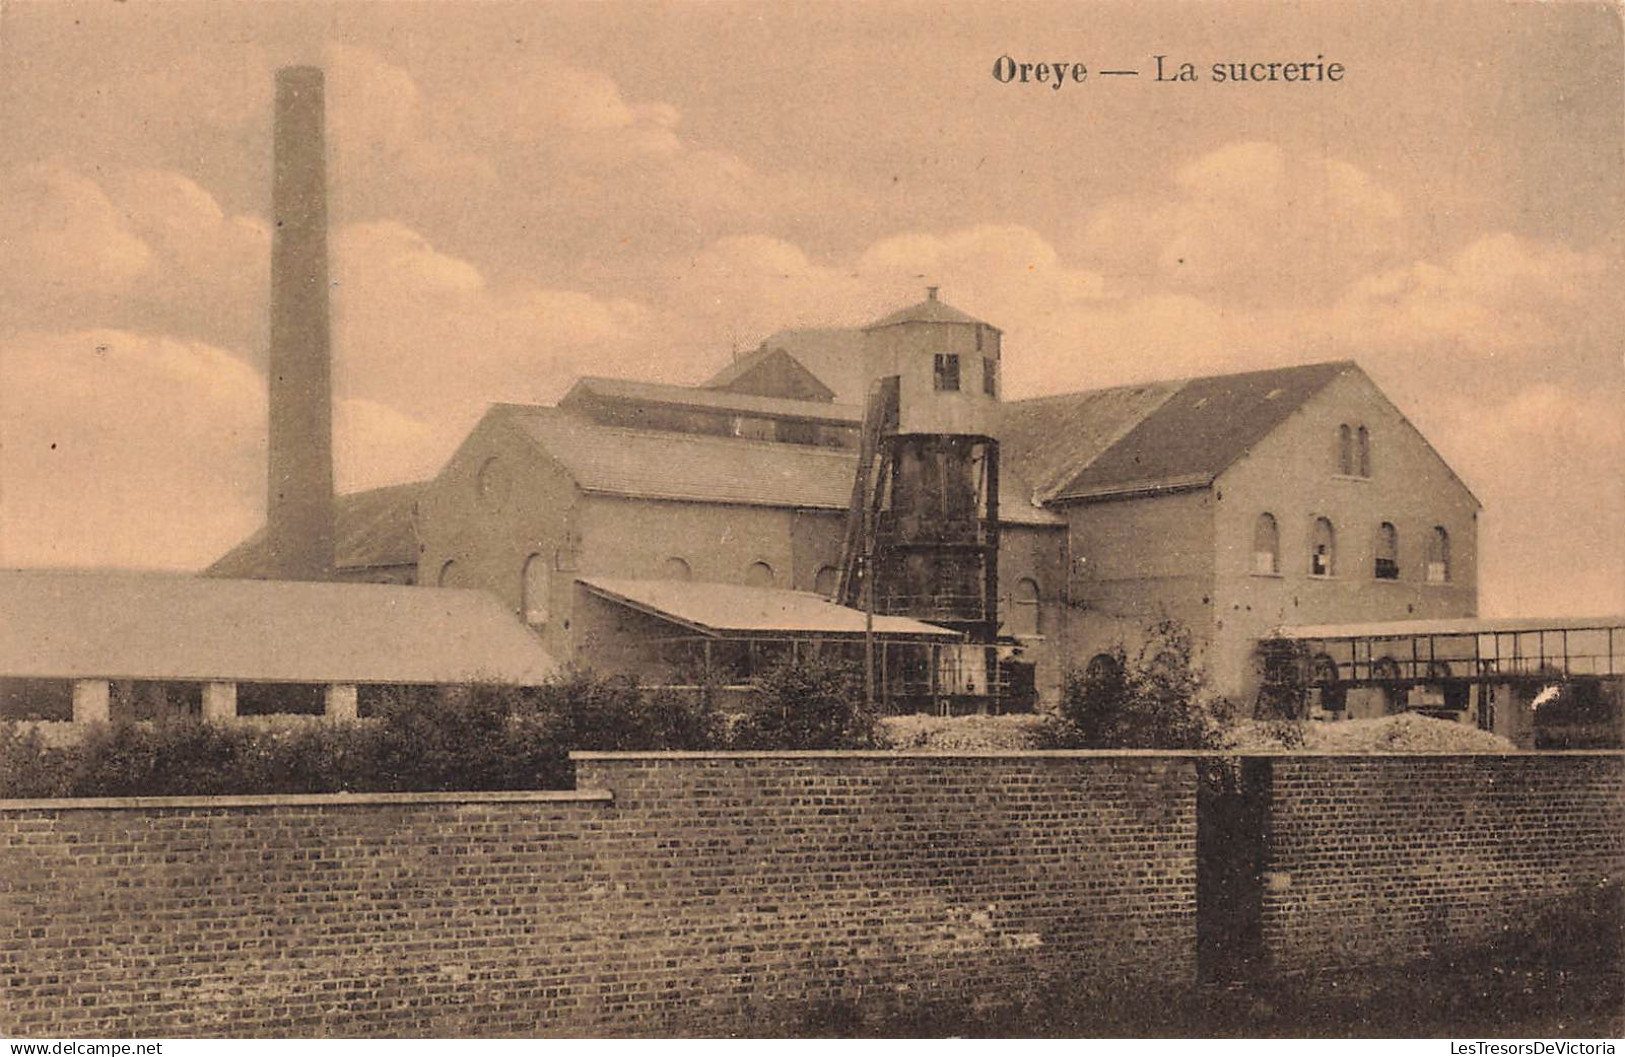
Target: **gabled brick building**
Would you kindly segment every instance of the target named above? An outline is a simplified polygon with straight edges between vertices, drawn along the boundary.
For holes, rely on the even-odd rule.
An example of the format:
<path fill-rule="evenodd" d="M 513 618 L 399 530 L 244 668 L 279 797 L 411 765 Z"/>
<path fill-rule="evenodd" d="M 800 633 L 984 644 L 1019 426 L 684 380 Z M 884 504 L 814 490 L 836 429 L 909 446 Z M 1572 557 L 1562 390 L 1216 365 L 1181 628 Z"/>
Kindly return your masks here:
<path fill-rule="evenodd" d="M 430 586 L 485 587 L 531 625 L 554 657 L 602 666 L 610 658 L 653 679 L 679 678 L 672 642 L 715 640 L 737 674 L 782 651 L 785 642 L 842 638 L 833 605 L 828 627 L 804 626 L 808 613 L 799 597 L 762 595 L 762 604 L 803 618 L 770 647 L 764 639 L 746 647 L 726 628 L 694 627 L 683 611 L 709 611 L 706 584 L 834 597 L 863 426 L 862 377 L 877 333 L 898 349 L 963 348 L 936 356 L 939 398 L 951 358 L 953 388 L 993 399 L 1000 464 L 997 574 L 1001 653 L 1035 665 L 1038 692 L 1052 695 L 1064 670 L 1121 647 L 1134 652 L 1147 625 L 1166 616 L 1190 627 L 1219 691 L 1246 700 L 1256 689 L 1255 643 L 1281 625 L 1475 615 L 1478 500 L 1357 364 L 1347 361 L 1002 401 L 997 330 L 932 297 L 865 329 L 783 331 L 697 388 L 584 377 L 555 407 L 494 405 L 432 482 L 339 499 L 337 536 L 341 575 L 402 577 Z M 256 575 L 252 539 L 215 567 L 221 575 Z M 651 612 L 594 583 L 691 586 L 630 588 L 630 595 L 670 602 L 670 612 Z M 881 637 L 917 645 L 936 639 L 929 625 L 889 625 Z"/>

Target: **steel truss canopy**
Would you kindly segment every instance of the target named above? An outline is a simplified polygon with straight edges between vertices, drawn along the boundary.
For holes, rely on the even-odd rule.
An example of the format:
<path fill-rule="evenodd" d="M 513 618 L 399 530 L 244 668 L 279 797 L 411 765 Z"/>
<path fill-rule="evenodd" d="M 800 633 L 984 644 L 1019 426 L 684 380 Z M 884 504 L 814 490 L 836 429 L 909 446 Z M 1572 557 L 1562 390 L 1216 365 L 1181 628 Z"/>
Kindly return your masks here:
<path fill-rule="evenodd" d="M 1334 665 L 1338 683 L 1375 684 L 1462 682 L 1494 683 L 1537 682 L 1588 677 L 1619 677 L 1625 674 L 1625 616 L 1591 618 L 1456 619 L 1281 627 L 1265 639 L 1302 644 L 1318 681 L 1330 676 Z"/>

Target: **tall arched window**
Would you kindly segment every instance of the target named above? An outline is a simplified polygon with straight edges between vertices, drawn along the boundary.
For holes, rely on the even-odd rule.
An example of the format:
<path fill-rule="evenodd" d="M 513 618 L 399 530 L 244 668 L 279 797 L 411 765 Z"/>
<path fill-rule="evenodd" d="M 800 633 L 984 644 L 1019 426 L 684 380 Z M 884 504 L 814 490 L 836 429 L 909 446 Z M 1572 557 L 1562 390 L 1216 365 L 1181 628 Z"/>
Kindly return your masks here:
<path fill-rule="evenodd" d="M 1393 524 L 1384 521 L 1378 527 L 1375 543 L 1374 577 L 1378 579 L 1397 580 L 1399 575 L 1397 530 Z"/>
<path fill-rule="evenodd" d="M 1335 533 L 1331 522 L 1323 517 L 1315 520 L 1313 527 L 1311 546 L 1311 562 L 1310 575 L 1318 577 L 1329 577 L 1335 575 Z"/>
<path fill-rule="evenodd" d="M 1011 633 L 1018 636 L 1034 636 L 1042 633 L 1041 600 L 1039 585 L 1036 580 L 1029 578 L 1021 578 L 1014 584 L 1010 617 Z"/>
<path fill-rule="evenodd" d="M 550 563 L 542 554 L 532 554 L 526 560 L 522 569 L 521 596 L 521 611 L 526 622 L 533 626 L 546 625 L 549 615 Z"/>
<path fill-rule="evenodd" d="M 1346 424 L 1341 424 L 1338 430 L 1338 472 L 1343 475 L 1352 475 L 1354 471 L 1353 450 L 1353 441 L 1351 428 Z"/>
<path fill-rule="evenodd" d="M 774 570 L 769 564 L 763 561 L 758 561 L 751 564 L 746 571 L 745 580 L 746 586 L 759 587 L 771 587 L 774 582 Z"/>
<path fill-rule="evenodd" d="M 814 591 L 825 598 L 833 598 L 838 587 L 839 577 L 839 572 L 834 566 L 826 565 L 819 568 L 815 576 Z"/>
<path fill-rule="evenodd" d="M 692 574 L 689 563 L 683 558 L 674 556 L 666 558 L 662 570 L 664 579 L 686 582 L 691 580 Z"/>
<path fill-rule="evenodd" d="M 460 571 L 455 560 L 447 560 L 440 568 L 436 582 L 438 587 L 453 587 L 460 586 Z"/>
<path fill-rule="evenodd" d="M 1451 580 L 1450 558 L 1450 542 L 1447 530 L 1441 526 L 1435 526 L 1430 536 L 1427 557 L 1427 581 L 1431 583 L 1447 583 Z"/>
<path fill-rule="evenodd" d="M 1358 428 L 1356 438 L 1356 449 L 1357 475 L 1364 478 L 1370 477 L 1370 452 L 1369 433 L 1366 427 L 1362 425 Z"/>
<path fill-rule="evenodd" d="M 1255 523 L 1255 532 L 1253 546 L 1253 572 L 1263 575 L 1276 575 L 1279 571 L 1279 536 L 1277 523 L 1272 514 L 1266 512 L 1259 515 Z"/>

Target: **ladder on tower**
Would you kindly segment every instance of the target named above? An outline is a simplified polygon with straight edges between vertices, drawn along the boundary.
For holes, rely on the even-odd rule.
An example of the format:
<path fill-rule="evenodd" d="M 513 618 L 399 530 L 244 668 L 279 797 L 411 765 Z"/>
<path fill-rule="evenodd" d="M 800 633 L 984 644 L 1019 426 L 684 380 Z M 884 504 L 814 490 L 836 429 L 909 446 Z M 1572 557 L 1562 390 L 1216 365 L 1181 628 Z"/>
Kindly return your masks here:
<path fill-rule="evenodd" d="M 873 556 L 875 515 L 883 498 L 889 455 L 883 444 L 885 434 L 896 431 L 899 414 L 899 380 L 896 375 L 876 379 L 867 396 L 858 461 L 844 534 L 836 599 L 841 605 L 857 607 L 862 604 L 862 575 L 873 575 L 873 570 L 864 568 L 865 560 Z"/>

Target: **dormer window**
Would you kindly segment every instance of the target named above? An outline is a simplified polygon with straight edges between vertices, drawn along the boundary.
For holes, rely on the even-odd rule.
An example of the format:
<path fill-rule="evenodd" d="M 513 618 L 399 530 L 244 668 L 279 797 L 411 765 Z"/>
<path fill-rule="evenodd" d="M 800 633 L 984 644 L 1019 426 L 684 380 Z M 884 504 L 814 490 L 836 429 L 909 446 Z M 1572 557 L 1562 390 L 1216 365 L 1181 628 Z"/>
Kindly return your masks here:
<path fill-rule="evenodd" d="M 956 392 L 960 390 L 960 372 L 959 355 L 940 353 L 935 355 L 934 368 L 934 387 L 936 391 L 949 392 Z"/>

